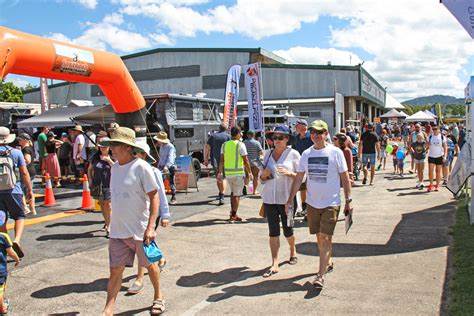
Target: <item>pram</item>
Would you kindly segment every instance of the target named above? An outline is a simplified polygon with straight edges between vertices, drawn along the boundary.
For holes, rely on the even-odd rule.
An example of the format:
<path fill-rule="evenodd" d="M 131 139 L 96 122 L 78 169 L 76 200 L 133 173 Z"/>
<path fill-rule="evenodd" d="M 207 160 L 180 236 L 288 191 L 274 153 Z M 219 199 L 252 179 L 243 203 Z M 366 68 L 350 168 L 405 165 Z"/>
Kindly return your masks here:
<path fill-rule="evenodd" d="M 358 181 L 359 180 L 360 168 L 360 164 L 358 152 L 358 148 L 357 144 L 354 144 L 354 147 L 351 149 L 353 158 L 353 170 L 354 180 Z"/>

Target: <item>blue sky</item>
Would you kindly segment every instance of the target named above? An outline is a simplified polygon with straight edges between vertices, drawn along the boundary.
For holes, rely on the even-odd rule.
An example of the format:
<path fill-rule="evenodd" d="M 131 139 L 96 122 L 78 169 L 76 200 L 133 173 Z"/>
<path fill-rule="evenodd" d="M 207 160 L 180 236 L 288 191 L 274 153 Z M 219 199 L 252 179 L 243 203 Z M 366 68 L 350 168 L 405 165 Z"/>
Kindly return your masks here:
<path fill-rule="evenodd" d="M 401 0 L 390 4 L 374 0 L 311 1 L 257 0 L 217 1 L 195 0 L 0 0 L 0 25 L 26 32 L 114 52 L 121 55 L 159 47 L 261 47 L 274 52 L 295 63 L 326 64 L 329 60 L 333 64 L 354 64 L 365 60 L 364 66 L 399 100 L 431 94 L 446 94 L 462 96 L 462 90 L 474 68 L 474 48 L 472 40 L 443 6 L 437 1 L 416 1 Z M 27 81 L 37 84 L 39 79 L 19 76 L 10 76 L 10 80 L 22 85 Z M 425 12 L 422 23 L 418 23 L 416 12 Z"/>

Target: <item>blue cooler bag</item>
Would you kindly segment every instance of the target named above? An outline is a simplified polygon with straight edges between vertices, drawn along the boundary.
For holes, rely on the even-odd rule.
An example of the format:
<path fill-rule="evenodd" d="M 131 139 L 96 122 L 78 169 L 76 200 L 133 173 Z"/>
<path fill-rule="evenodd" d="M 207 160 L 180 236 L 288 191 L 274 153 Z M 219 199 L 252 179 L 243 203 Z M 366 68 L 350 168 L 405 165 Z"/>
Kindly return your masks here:
<path fill-rule="evenodd" d="M 156 243 L 154 242 L 156 241 L 152 241 L 149 245 L 147 245 L 144 243 L 143 242 L 143 247 L 145 254 L 148 259 L 148 260 L 150 263 L 154 263 L 158 261 L 163 257 L 163 253 Z"/>

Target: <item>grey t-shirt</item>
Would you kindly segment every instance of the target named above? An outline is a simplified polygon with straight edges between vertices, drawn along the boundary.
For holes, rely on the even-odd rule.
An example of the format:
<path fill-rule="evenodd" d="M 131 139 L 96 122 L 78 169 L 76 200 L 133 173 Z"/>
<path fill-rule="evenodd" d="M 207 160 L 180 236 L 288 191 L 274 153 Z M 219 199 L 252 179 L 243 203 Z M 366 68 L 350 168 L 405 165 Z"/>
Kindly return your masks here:
<path fill-rule="evenodd" d="M 259 155 L 263 150 L 263 149 L 260 143 L 254 139 L 248 139 L 244 141 L 247 150 L 248 156 L 249 161 L 252 163 L 260 160 L 260 155 Z"/>

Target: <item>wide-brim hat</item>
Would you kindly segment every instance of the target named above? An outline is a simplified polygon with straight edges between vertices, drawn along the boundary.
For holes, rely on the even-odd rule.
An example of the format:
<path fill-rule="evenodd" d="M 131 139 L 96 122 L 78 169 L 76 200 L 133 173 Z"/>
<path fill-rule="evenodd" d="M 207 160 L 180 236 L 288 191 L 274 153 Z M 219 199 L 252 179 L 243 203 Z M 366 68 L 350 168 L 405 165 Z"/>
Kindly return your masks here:
<path fill-rule="evenodd" d="M 81 125 L 76 125 L 76 126 L 70 129 L 71 130 L 78 131 L 82 133 L 84 133 L 83 129 Z"/>
<path fill-rule="evenodd" d="M 108 137 L 103 137 L 97 145 L 99 147 L 108 147 L 110 146 L 105 144 L 108 142 L 110 142 L 111 139 Z"/>
<path fill-rule="evenodd" d="M 15 140 L 16 136 L 15 134 L 11 134 L 9 129 L 5 127 L 0 127 L 0 145 L 6 144 L 10 144 L 11 143 Z"/>
<path fill-rule="evenodd" d="M 275 126 L 270 132 L 267 133 L 271 136 L 274 134 L 279 134 L 288 135 L 288 137 L 291 133 L 290 129 L 288 126 L 284 125 L 277 125 L 279 126 Z"/>
<path fill-rule="evenodd" d="M 119 127 L 114 129 L 110 132 L 110 136 L 109 140 L 101 140 L 100 143 L 102 145 L 108 147 L 112 145 L 119 144 L 123 144 L 128 145 L 132 147 L 140 149 L 139 145 L 136 142 L 136 138 L 135 133 L 136 132 L 131 129 L 126 127 Z"/>
<path fill-rule="evenodd" d="M 170 143 L 170 141 L 166 132 L 159 132 L 158 135 L 154 136 L 153 139 L 158 142 L 165 143 Z"/>

